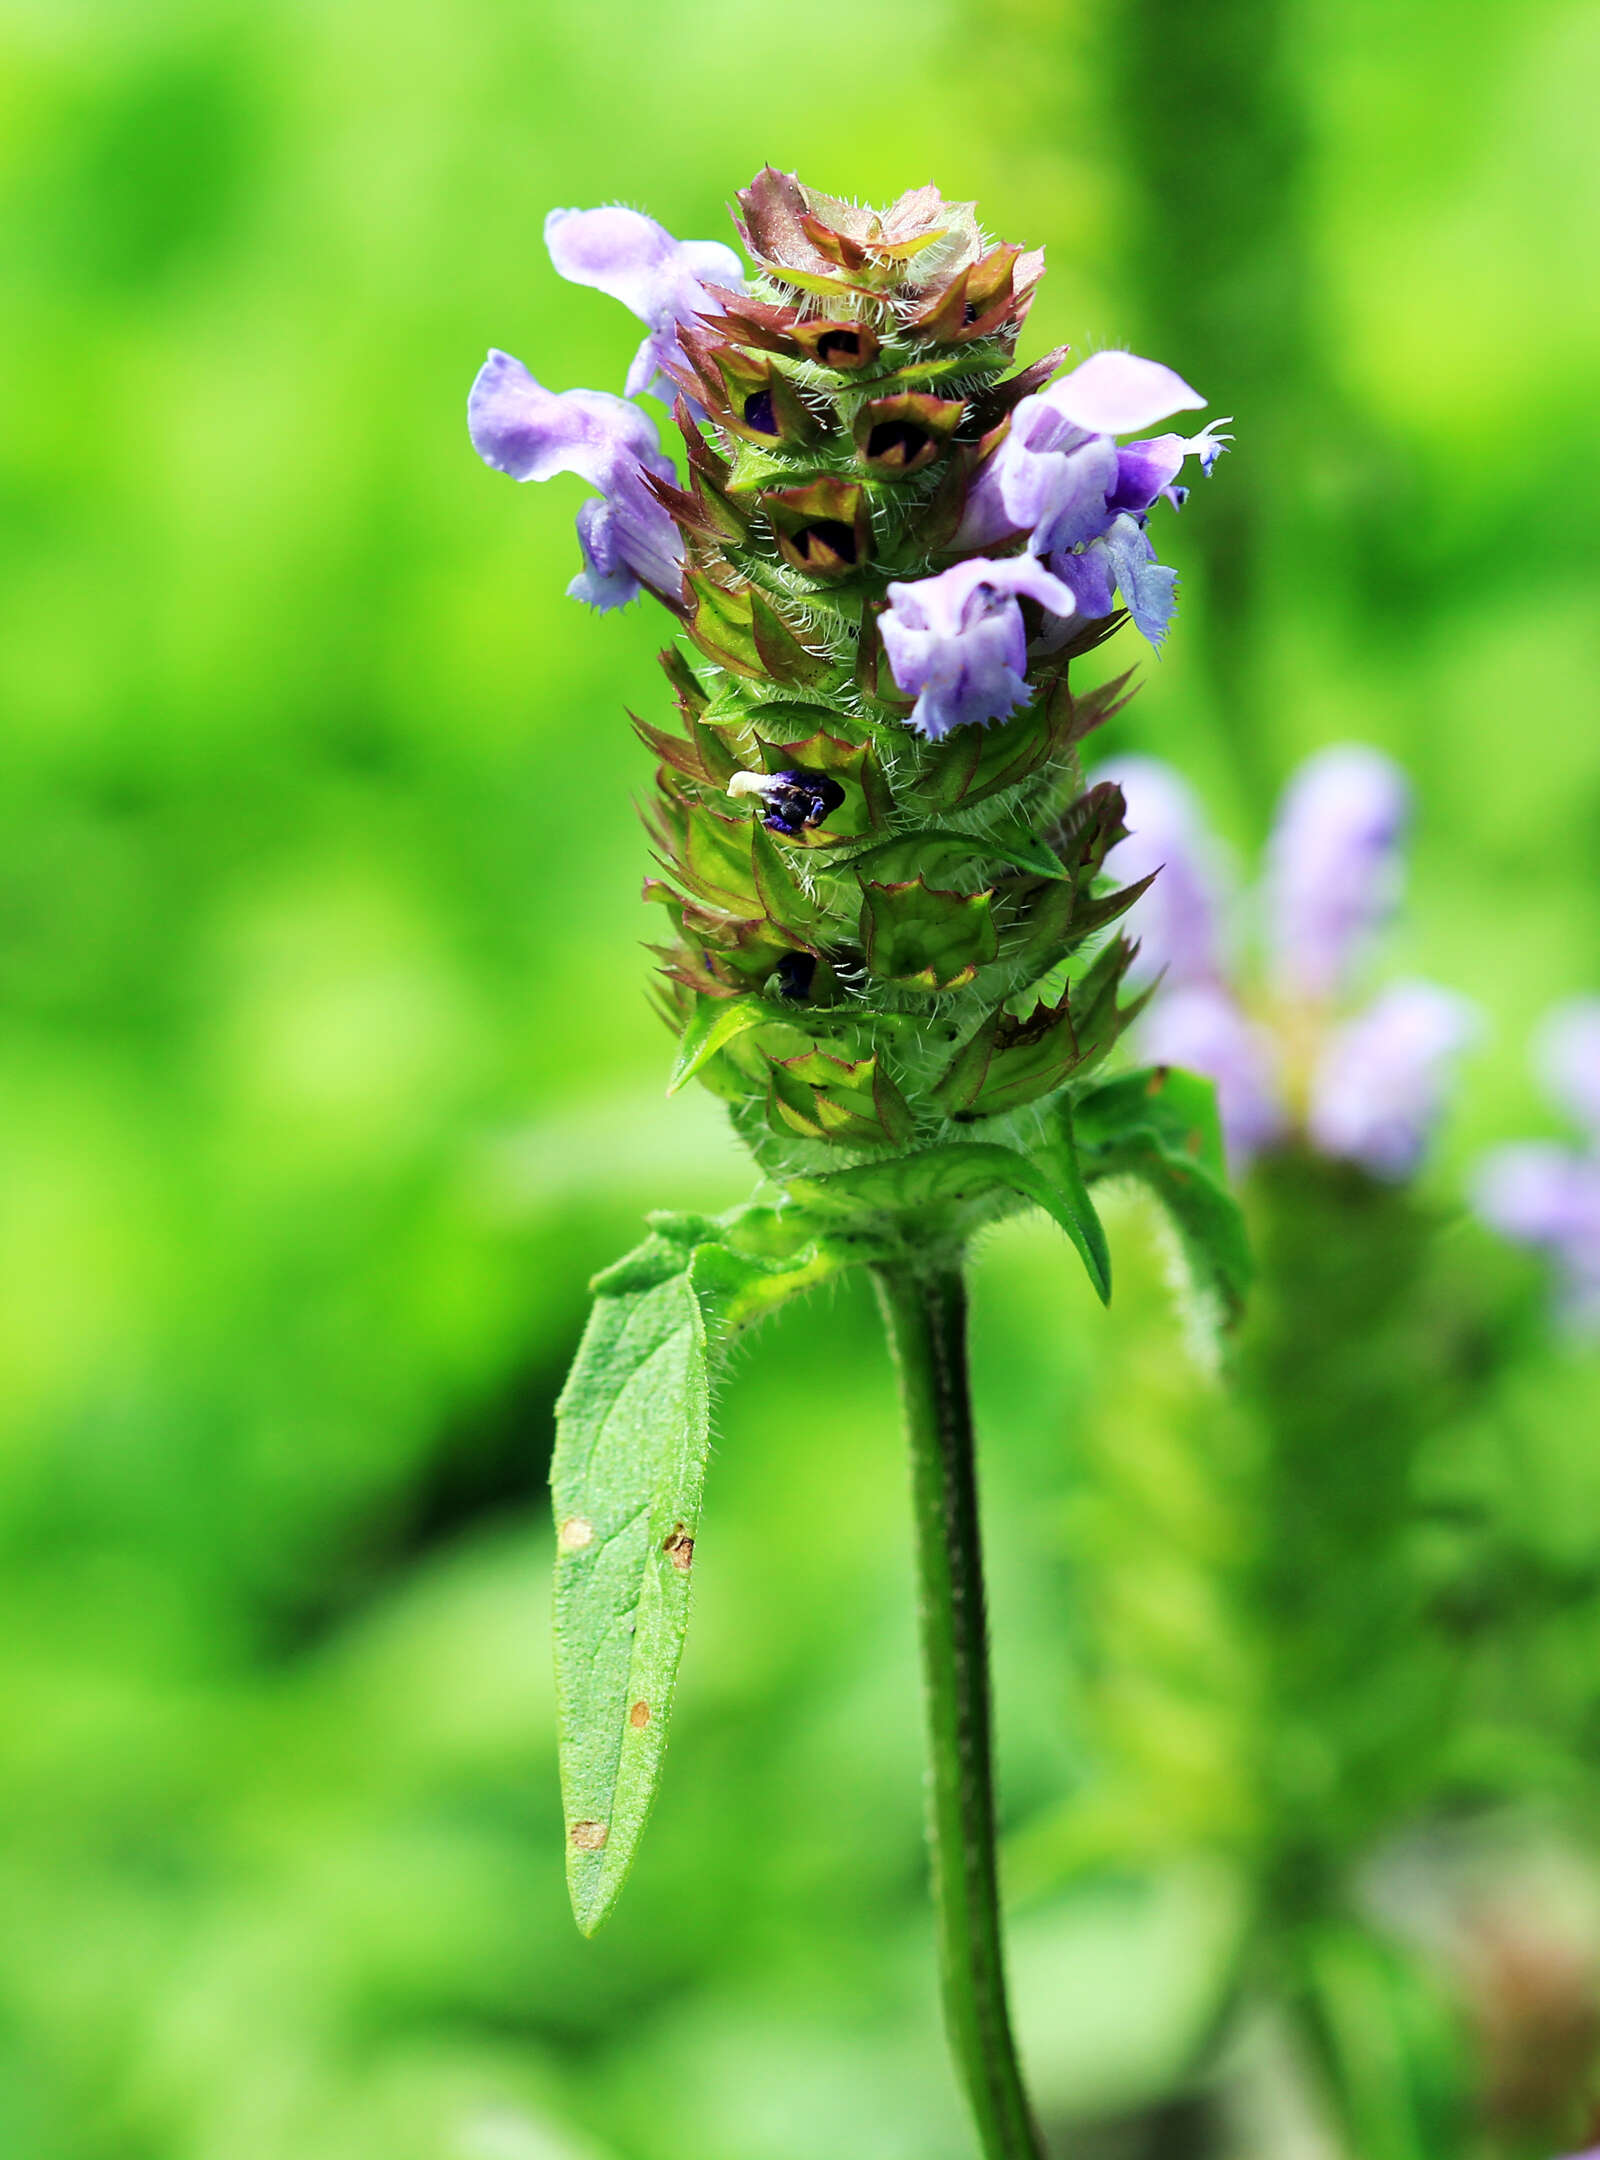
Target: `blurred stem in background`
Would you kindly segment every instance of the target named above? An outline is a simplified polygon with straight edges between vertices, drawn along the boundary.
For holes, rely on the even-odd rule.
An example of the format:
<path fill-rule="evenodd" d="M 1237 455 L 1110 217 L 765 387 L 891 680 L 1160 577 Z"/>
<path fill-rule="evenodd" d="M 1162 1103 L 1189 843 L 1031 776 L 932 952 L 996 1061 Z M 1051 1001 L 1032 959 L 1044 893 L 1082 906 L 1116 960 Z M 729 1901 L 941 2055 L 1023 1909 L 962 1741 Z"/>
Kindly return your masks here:
<path fill-rule="evenodd" d="M 987 2160 L 1043 2160 L 1043 2150 L 1022 2083 L 1007 2005 L 999 1908 L 986 1612 L 966 1331 L 967 1299 L 961 1256 L 941 1263 L 931 1256 L 921 1265 L 903 1264 L 876 1270 L 879 1293 L 897 1369 L 911 1457 L 919 1615 L 929 1754 L 928 1821 L 944 2009 L 950 2043 Z"/>
<path fill-rule="evenodd" d="M 1243 1348 L 1241 1381 L 1262 1433 L 1262 1480 L 1254 1595 L 1264 1670 L 1261 1773 L 1266 1788 L 1257 1927 L 1262 1979 L 1291 2002 L 1350 2152 L 1369 2160 L 1405 2160 L 1460 2150 L 1470 2093 L 1435 1980 L 1357 1917 L 1357 1871 L 1383 1840 L 1438 1806 L 1460 1687 L 1449 1644 L 1433 1621 L 1418 1561 L 1419 1463 L 1462 1349 L 1437 1327 L 1429 1272 L 1437 1220 L 1423 1201 L 1358 1169 L 1294 1150 L 1266 1158 L 1255 1171 L 1255 1232 L 1261 1263 L 1260 1300 Z"/>
<path fill-rule="evenodd" d="M 1287 12 L 1281 0 L 1220 0 L 1201 8 L 1185 0 L 1131 0 L 1111 17 L 1106 50 L 1125 137 L 1120 147 L 1133 254 L 1143 272 L 1131 301 L 1140 314 L 1141 349 L 1171 351 L 1200 387 L 1226 384 L 1226 411 L 1248 415 L 1249 448 L 1230 471 L 1230 486 L 1196 543 L 1206 563 L 1207 595 L 1201 639 L 1241 784 L 1263 820 L 1274 787 L 1273 736 L 1257 661 L 1267 610 L 1266 573 L 1278 476 L 1303 467 L 1301 433 L 1318 400 L 1313 390 L 1308 298 L 1313 252 L 1304 199 L 1305 121 L 1287 58 Z"/>

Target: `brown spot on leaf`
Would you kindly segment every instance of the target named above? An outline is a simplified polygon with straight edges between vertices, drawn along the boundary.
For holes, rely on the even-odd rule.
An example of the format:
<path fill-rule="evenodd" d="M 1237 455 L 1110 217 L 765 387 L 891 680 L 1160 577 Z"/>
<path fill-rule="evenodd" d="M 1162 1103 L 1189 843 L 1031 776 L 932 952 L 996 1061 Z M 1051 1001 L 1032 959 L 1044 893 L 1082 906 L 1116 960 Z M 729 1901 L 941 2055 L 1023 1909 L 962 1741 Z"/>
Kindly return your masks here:
<path fill-rule="evenodd" d="M 575 1516 L 564 1521 L 558 1526 L 558 1548 L 564 1552 L 581 1550 L 593 1542 L 595 1534 L 593 1524 L 585 1518 Z"/>
<path fill-rule="evenodd" d="M 647 1702 L 642 1699 L 634 1702 L 630 1709 L 628 1723 L 634 1730 L 642 1729 L 650 1723 L 651 1711 Z"/>
<path fill-rule="evenodd" d="M 572 1824 L 569 1831 L 569 1838 L 574 1849 L 582 1851 L 597 1851 L 605 1845 L 608 1835 L 608 1824 L 593 1820 L 580 1820 Z"/>
<path fill-rule="evenodd" d="M 669 1558 L 673 1566 L 683 1572 L 688 1572 L 692 1565 L 695 1540 L 679 1525 L 665 1540 L 662 1548 Z"/>

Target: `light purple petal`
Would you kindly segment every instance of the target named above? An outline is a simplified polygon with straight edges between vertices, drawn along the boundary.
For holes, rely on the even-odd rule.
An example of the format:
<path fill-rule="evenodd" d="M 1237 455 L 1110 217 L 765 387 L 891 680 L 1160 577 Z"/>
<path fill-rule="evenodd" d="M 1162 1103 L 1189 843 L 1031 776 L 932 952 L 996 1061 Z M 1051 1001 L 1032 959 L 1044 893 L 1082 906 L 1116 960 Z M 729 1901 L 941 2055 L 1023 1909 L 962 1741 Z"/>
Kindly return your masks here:
<path fill-rule="evenodd" d="M 1482 1219 L 1506 1237 L 1539 1251 L 1553 1262 L 1558 1276 L 1558 1312 L 1574 1332 L 1600 1334 L 1600 1155 L 1580 1155 L 1552 1143 L 1529 1142 L 1496 1150 L 1481 1163 L 1474 1185 L 1474 1204 Z"/>
<path fill-rule="evenodd" d="M 690 275 L 702 284 L 715 285 L 734 292 L 743 292 L 746 284 L 744 266 L 734 250 L 719 241 L 686 241 L 679 244 L 680 258 Z"/>
<path fill-rule="evenodd" d="M 1178 505 L 1184 492 L 1172 486 L 1189 456 L 1198 457 L 1203 474 L 1209 478 L 1217 460 L 1229 446 L 1231 438 L 1219 432 L 1227 423 L 1219 420 L 1191 439 L 1171 433 L 1127 443 L 1117 451 L 1118 475 L 1108 500 L 1111 510 L 1141 513 L 1150 509 L 1158 498 L 1165 494 Z"/>
<path fill-rule="evenodd" d="M 1125 513 L 1115 519 L 1102 542 L 1114 571 L 1121 598 L 1137 628 L 1156 649 L 1163 641 L 1175 611 L 1176 572 L 1155 560 L 1153 547 L 1139 521 Z"/>
<path fill-rule="evenodd" d="M 1207 401 L 1170 368 L 1124 351 L 1109 350 L 1091 356 L 1045 394 L 1056 413 L 1089 433 L 1116 435 L 1144 430 L 1177 411 L 1202 408 Z"/>
<path fill-rule="evenodd" d="M 1173 434 L 1143 439 L 1123 446 L 1117 452 L 1117 476 L 1107 502 L 1112 511 L 1145 513 L 1175 480 L 1182 467 L 1186 453 L 1185 439 Z"/>
<path fill-rule="evenodd" d="M 996 480 L 1011 530 L 1029 530 L 1034 553 L 1048 554 L 1094 538 L 1105 529 L 1108 519 L 1106 499 L 1117 478 L 1117 452 L 1109 437 L 1088 435 L 1061 420 L 1046 395 L 1023 400 L 1015 413 L 1011 430 L 995 456 Z"/>
<path fill-rule="evenodd" d="M 1395 984 L 1326 1041 L 1313 1078 L 1307 1126 L 1314 1144 L 1324 1153 L 1357 1162 L 1378 1177 L 1400 1182 L 1417 1170 L 1445 1106 L 1459 1056 L 1480 1030 L 1476 1009 L 1461 996 L 1424 982 Z"/>
<path fill-rule="evenodd" d="M 1080 551 L 1055 554 L 1049 558 L 1049 568 L 1075 593 L 1078 615 L 1086 619 L 1100 619 L 1112 613 L 1116 583 L 1115 568 L 1102 540 L 1097 541 Z"/>
<path fill-rule="evenodd" d="M 1491 1152 L 1480 1165 L 1473 1184 L 1474 1207 L 1487 1224 L 1513 1241 L 1557 1252 L 1589 1243 L 1600 1253 L 1600 1158 L 1583 1155 L 1552 1141 L 1509 1144 Z"/>
<path fill-rule="evenodd" d="M 1550 1013 L 1541 1027 L 1536 1050 L 1537 1067 L 1551 1098 L 1583 1127 L 1594 1142 L 1600 1146 L 1600 997 L 1576 998 Z"/>
<path fill-rule="evenodd" d="M 641 591 L 640 582 L 623 555 L 615 510 L 605 498 L 593 498 L 581 506 L 576 521 L 585 567 L 567 586 L 567 594 L 602 612 L 629 604 Z"/>
<path fill-rule="evenodd" d="M 683 357 L 675 326 L 669 323 L 665 328 L 649 330 L 638 347 L 628 369 L 624 387 L 625 394 L 629 399 L 651 393 L 670 405 L 679 392 L 666 370 Z"/>
<path fill-rule="evenodd" d="M 554 268 L 566 280 L 598 289 L 622 304 L 643 321 L 654 326 L 670 300 L 679 275 L 679 245 L 660 223 L 639 212 L 618 205 L 585 210 L 555 208 L 545 217 L 544 238 Z"/>
<path fill-rule="evenodd" d="M 619 205 L 589 210 L 553 210 L 545 221 L 545 240 L 555 268 L 565 279 L 601 290 L 621 302 L 648 326 L 649 333 L 634 356 L 625 385 L 629 397 L 652 391 L 669 403 L 677 392 L 664 368 L 682 357 L 676 329 L 697 315 L 722 312 L 705 285 L 708 281 L 741 292 L 745 283 L 742 265 L 731 249 L 716 241 L 678 242 L 651 217 Z"/>
<path fill-rule="evenodd" d="M 1156 871 L 1153 886 L 1136 902 L 1126 921 L 1140 942 L 1133 979 L 1147 981 L 1162 973 L 1166 982 L 1156 1001 L 1163 1006 L 1174 990 L 1199 982 L 1217 983 L 1225 973 L 1220 925 L 1228 889 L 1217 848 L 1188 786 L 1172 768 L 1153 758 L 1131 756 L 1110 762 L 1092 774 L 1095 781 L 1114 781 L 1125 794 L 1128 836 L 1113 848 L 1106 867 L 1121 883 L 1133 883 Z"/>
<path fill-rule="evenodd" d="M 669 479 L 675 468 L 660 450 L 653 422 L 626 399 L 584 389 L 551 394 L 520 363 L 502 352 L 491 351 L 469 397 L 469 429 L 475 447 L 489 465 L 521 481 L 546 479 L 568 471 L 599 490 L 602 500 L 585 504 L 577 522 L 586 567 L 568 590 L 595 607 L 611 608 L 632 600 L 642 582 L 670 597 L 681 588 L 682 540 L 674 521 L 646 484 L 646 473 Z"/>
<path fill-rule="evenodd" d="M 934 578 L 888 585 L 889 606 L 879 618 L 880 631 L 896 684 L 917 699 L 909 724 L 933 740 L 957 726 L 1003 718 L 1032 696 L 1025 679 L 1027 635 L 1018 600 L 1027 596 L 1058 617 L 1073 613 L 1073 593 L 1030 555 L 995 561 L 978 558 L 957 564 Z"/>
<path fill-rule="evenodd" d="M 626 399 L 582 388 L 554 394 L 542 387 L 518 359 L 493 348 L 473 385 L 468 404 L 469 434 L 485 463 L 519 481 L 544 480 L 564 472 L 573 472 L 601 490 L 610 486 L 619 470 L 640 465 L 667 478 L 674 468 L 661 451 L 653 422 Z"/>
<path fill-rule="evenodd" d="M 1179 1065 L 1211 1079 L 1216 1085 L 1219 1114 L 1230 1163 L 1237 1171 L 1283 1136 L 1286 1121 L 1275 1047 L 1269 1035 L 1245 1016 L 1229 993 L 1216 984 L 1194 983 L 1168 991 L 1158 990 L 1150 1008 L 1138 1025 L 1140 1055 L 1157 1062 Z"/>
<path fill-rule="evenodd" d="M 1025 529 L 1013 519 L 1005 504 L 1000 453 L 986 460 L 968 491 L 961 522 L 952 544 L 956 549 L 986 548 Z"/>
<path fill-rule="evenodd" d="M 1307 760 L 1292 778 L 1283 796 L 1268 847 L 1264 897 L 1278 983 L 1290 995 L 1314 999 L 1330 997 L 1346 983 L 1376 932 L 1392 913 L 1403 884 L 1401 845 L 1409 814 L 1410 791 L 1402 771 L 1389 759 L 1367 745 L 1346 744 L 1329 747 Z"/>

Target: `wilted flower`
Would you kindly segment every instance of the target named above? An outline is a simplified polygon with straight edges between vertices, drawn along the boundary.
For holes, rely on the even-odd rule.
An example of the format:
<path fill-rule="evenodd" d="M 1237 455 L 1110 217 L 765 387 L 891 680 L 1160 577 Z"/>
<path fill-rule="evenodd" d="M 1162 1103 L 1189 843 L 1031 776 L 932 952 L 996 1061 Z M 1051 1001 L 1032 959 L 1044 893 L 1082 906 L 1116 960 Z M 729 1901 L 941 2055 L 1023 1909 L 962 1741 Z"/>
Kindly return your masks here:
<path fill-rule="evenodd" d="M 665 371 L 684 362 L 677 331 L 698 315 L 720 313 L 720 304 L 707 288 L 711 284 L 739 294 L 744 290 L 744 268 L 734 250 L 716 241 L 677 242 L 658 222 L 639 212 L 619 205 L 586 210 L 556 209 L 547 214 L 543 235 L 554 267 L 566 280 L 598 289 L 623 304 L 648 327 L 624 384 L 629 397 L 653 391 L 670 404 L 676 393 Z"/>
<path fill-rule="evenodd" d="M 1027 596 L 1060 619 L 1074 612 L 1073 593 L 1028 555 L 995 561 L 975 558 L 917 583 L 893 582 L 887 587 L 888 607 L 880 619 L 880 633 L 897 685 L 917 698 L 910 724 L 933 741 L 960 725 L 1000 719 L 1028 701 L 1032 694 L 1025 680 L 1028 640 L 1018 600 Z"/>
<path fill-rule="evenodd" d="M 600 491 L 600 500 L 584 505 L 577 522 L 586 567 L 567 590 L 601 610 L 627 603 L 645 586 L 666 597 L 681 586 L 682 546 L 676 525 L 648 484 L 647 474 L 670 481 L 675 468 L 660 450 L 654 425 L 638 407 L 609 393 L 578 389 L 555 394 L 542 387 L 520 361 L 492 349 L 468 397 L 469 433 L 485 463 L 519 481 L 544 480 L 561 473 L 575 473 Z"/>
<path fill-rule="evenodd" d="M 1290 779 L 1270 838 L 1261 895 L 1274 994 L 1256 1017 L 1246 1008 L 1219 927 L 1231 897 L 1215 848 L 1181 779 L 1155 760 L 1129 758 L 1108 770 L 1127 796 L 1130 835 L 1115 855 L 1120 874 L 1162 872 L 1130 912 L 1130 924 L 1141 936 L 1140 971 L 1165 977 L 1139 1030 L 1143 1053 L 1201 1071 L 1214 1079 L 1230 1155 L 1241 1165 L 1298 1127 L 1321 1153 L 1357 1163 L 1377 1177 L 1399 1181 L 1415 1173 L 1444 1107 L 1457 1060 L 1478 1029 L 1474 1007 L 1455 993 L 1421 982 L 1392 985 L 1362 1011 L 1341 1020 L 1331 1006 L 1398 897 L 1401 869 L 1399 844 L 1410 799 L 1403 774 L 1379 751 L 1341 744 L 1315 754 Z"/>
<path fill-rule="evenodd" d="M 1583 1130 L 1584 1144 L 1577 1149 L 1557 1142 L 1527 1142 L 1501 1147 L 1484 1158 L 1475 1181 L 1475 1203 L 1481 1217 L 1504 1236 L 1545 1253 L 1556 1268 L 1562 1314 L 1576 1329 L 1600 1330 L 1600 998 L 1582 998 L 1554 1010 L 1541 1029 L 1534 1059 L 1547 1093 Z"/>

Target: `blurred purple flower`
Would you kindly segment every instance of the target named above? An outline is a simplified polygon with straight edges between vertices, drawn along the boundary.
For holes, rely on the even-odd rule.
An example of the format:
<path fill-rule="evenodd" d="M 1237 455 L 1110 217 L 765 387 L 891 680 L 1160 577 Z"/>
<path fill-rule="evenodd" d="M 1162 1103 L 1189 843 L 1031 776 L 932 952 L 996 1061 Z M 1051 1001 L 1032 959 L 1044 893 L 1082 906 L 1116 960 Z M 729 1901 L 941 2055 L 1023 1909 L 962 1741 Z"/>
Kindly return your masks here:
<path fill-rule="evenodd" d="M 1400 848 L 1409 814 L 1410 791 L 1402 771 L 1383 754 L 1362 744 L 1339 744 L 1317 753 L 1301 765 L 1286 789 L 1268 845 L 1265 904 L 1278 986 L 1290 996 L 1327 999 L 1344 987 L 1374 933 L 1391 914 L 1401 891 L 1403 868 Z"/>
<path fill-rule="evenodd" d="M 624 388 L 629 397 L 651 392 L 670 404 L 678 393 L 662 369 L 683 360 L 677 330 L 696 315 L 721 313 L 720 305 L 706 288 L 711 283 L 742 293 L 745 282 L 743 267 L 733 249 L 714 241 L 677 242 L 660 224 L 642 213 L 619 205 L 586 210 L 554 209 L 547 215 L 543 235 L 554 267 L 564 279 L 598 289 L 625 305 L 648 329 L 630 367 Z"/>
<path fill-rule="evenodd" d="M 1555 1009 L 1540 1031 L 1535 1060 L 1551 1098 L 1585 1128 L 1587 1151 L 1552 1142 L 1521 1142 L 1492 1151 L 1480 1164 L 1474 1184 L 1474 1204 L 1481 1218 L 1506 1237 L 1543 1253 L 1554 1263 L 1559 1279 L 1558 1305 L 1567 1323 L 1585 1332 L 1600 1332 L 1600 1000 L 1587 997 Z"/>
<path fill-rule="evenodd" d="M 930 739 L 938 739 L 957 726 L 1003 718 L 1033 695 L 1025 681 L 1027 636 L 1018 599 L 1028 597 L 1059 618 L 1073 613 L 1073 593 L 1029 555 L 994 561 L 977 558 L 956 564 L 933 578 L 888 585 L 889 605 L 878 621 L 895 681 L 903 692 L 917 695 L 909 723 Z"/>
<path fill-rule="evenodd" d="M 1312 1060 L 1305 1127 L 1312 1144 L 1325 1154 L 1356 1161 L 1381 1178 L 1402 1179 L 1416 1170 L 1445 1102 L 1457 1057 L 1478 1030 L 1470 1003 L 1429 983 L 1398 984 L 1315 1046 L 1321 1015 L 1308 1041 L 1304 1011 L 1280 1014 L 1281 1033 L 1252 1019 L 1235 990 L 1220 918 L 1230 896 L 1214 844 L 1185 782 L 1160 761 L 1135 756 L 1104 767 L 1096 777 L 1117 781 L 1126 797 L 1129 837 L 1117 845 L 1109 869 L 1131 882 L 1160 870 L 1127 919 L 1140 941 L 1137 975 L 1165 977 L 1138 1029 L 1141 1055 L 1197 1070 L 1215 1082 L 1228 1151 L 1236 1166 L 1284 1138 L 1289 1129 L 1288 1094 Z M 1321 983 L 1336 990 L 1358 938 L 1386 913 L 1399 875 L 1396 848 L 1373 843 L 1398 831 L 1406 796 L 1400 774 L 1377 753 L 1349 745 L 1315 757 L 1292 779 L 1274 832 L 1268 898 L 1281 902 L 1284 885 L 1296 914 L 1291 950 L 1322 963 Z M 1382 887 L 1376 902 L 1363 892 L 1356 872 L 1365 864 Z M 1292 990 L 1304 994 L 1305 972 L 1291 978 Z"/>
<path fill-rule="evenodd" d="M 1109 351 L 1093 355 L 1059 383 L 1018 405 L 1007 437 L 974 482 L 958 538 L 959 545 L 980 546 L 1026 531 L 1029 548 L 1071 587 L 1086 618 L 1109 614 L 1118 589 L 1138 628 L 1158 646 L 1174 611 L 1175 572 L 1156 562 L 1144 526 L 1148 512 L 1162 495 L 1179 506 L 1185 493 L 1174 484 L 1186 458 L 1195 455 L 1208 475 L 1227 443 L 1218 423 L 1191 440 L 1171 433 L 1118 447 L 1114 437 L 1206 402 L 1170 368 L 1125 352 Z"/>
<path fill-rule="evenodd" d="M 1377 1177 L 1400 1182 L 1416 1172 L 1444 1106 L 1459 1056 L 1479 1031 L 1476 1010 L 1465 998 L 1427 982 L 1408 982 L 1386 988 L 1366 1010 L 1337 1030 L 1325 1043 L 1314 1074 L 1308 1116 L 1309 1137 L 1323 1153 L 1357 1162 Z"/>
<path fill-rule="evenodd" d="M 1140 1029 L 1140 1054 L 1154 1062 L 1180 1065 L 1213 1081 L 1229 1162 L 1236 1171 L 1283 1136 L 1287 1124 L 1275 1045 L 1268 1031 L 1249 1020 L 1228 990 L 1216 983 L 1194 982 L 1158 993 Z"/>
<path fill-rule="evenodd" d="M 644 584 L 669 597 L 681 588 L 682 543 L 675 523 L 647 486 L 646 475 L 671 480 L 675 467 L 661 451 L 652 421 L 632 403 L 608 393 L 579 389 L 554 394 L 541 386 L 519 360 L 492 349 L 468 397 L 469 433 L 485 463 L 519 481 L 542 480 L 570 471 L 597 489 L 602 499 L 584 504 L 576 523 L 586 566 L 567 588 L 570 594 L 601 610 L 627 604 Z"/>
<path fill-rule="evenodd" d="M 1119 880 L 1131 884 L 1157 871 L 1155 882 L 1132 907 L 1127 924 L 1140 941 L 1133 979 L 1146 981 L 1164 973 L 1168 992 L 1196 982 L 1220 982 L 1224 972 L 1219 920 L 1225 888 L 1215 846 L 1188 786 L 1172 768 L 1155 759 L 1131 756 L 1102 767 L 1091 777 L 1120 785 L 1127 805 L 1128 837 L 1117 844 L 1114 869 Z"/>
<path fill-rule="evenodd" d="M 1600 997 L 1574 999 L 1550 1012 L 1541 1028 L 1536 1050 L 1537 1066 L 1548 1096 L 1583 1128 L 1596 1148 L 1600 1148 Z"/>

